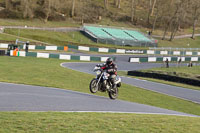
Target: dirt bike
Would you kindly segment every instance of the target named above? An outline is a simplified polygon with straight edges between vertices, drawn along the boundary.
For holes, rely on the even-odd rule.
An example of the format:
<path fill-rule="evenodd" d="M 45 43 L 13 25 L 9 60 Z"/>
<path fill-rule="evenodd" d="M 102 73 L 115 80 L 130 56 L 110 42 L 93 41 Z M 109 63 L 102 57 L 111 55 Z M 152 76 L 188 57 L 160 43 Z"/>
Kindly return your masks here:
<path fill-rule="evenodd" d="M 110 76 L 105 70 L 101 69 L 101 67 L 97 65 L 96 67 L 95 65 L 94 72 L 96 72 L 96 78 L 95 78 L 91 80 L 89 88 L 90 88 L 90 92 L 92 93 L 96 93 L 98 91 L 102 92 L 106 92 L 107 91 L 110 98 L 111 99 L 116 99 L 118 96 L 118 88 L 121 87 L 121 79 L 118 75 L 115 80 L 116 87 L 112 88 L 112 85 L 113 87 L 111 80 L 110 82 L 109 76 Z"/>

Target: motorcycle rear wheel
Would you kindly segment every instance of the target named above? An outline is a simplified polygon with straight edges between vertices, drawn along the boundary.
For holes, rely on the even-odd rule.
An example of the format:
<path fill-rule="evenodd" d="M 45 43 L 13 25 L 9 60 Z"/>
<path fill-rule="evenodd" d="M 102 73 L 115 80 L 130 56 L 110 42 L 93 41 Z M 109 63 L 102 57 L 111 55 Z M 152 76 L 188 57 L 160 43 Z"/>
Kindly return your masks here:
<path fill-rule="evenodd" d="M 117 98 L 118 96 L 118 88 L 117 87 L 112 89 L 108 92 L 108 94 L 110 99 L 114 99 L 113 100 Z"/>
<path fill-rule="evenodd" d="M 95 79 L 93 79 L 90 83 L 90 92 L 92 93 L 96 93 L 98 90 L 97 80 Z"/>

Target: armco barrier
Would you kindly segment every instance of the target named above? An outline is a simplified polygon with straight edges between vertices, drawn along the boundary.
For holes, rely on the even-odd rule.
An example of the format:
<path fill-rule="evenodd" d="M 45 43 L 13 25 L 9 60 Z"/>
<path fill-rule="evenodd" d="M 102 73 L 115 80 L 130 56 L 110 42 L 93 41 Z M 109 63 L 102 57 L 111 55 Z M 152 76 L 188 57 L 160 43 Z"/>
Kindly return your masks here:
<path fill-rule="evenodd" d="M 41 58 L 55 58 L 65 60 L 71 60 L 86 61 L 96 61 L 105 62 L 108 57 L 100 57 L 84 56 L 69 55 L 61 54 L 56 54 L 48 53 L 32 52 L 18 51 L 16 52 L 18 53 L 14 53 L 17 51 L 12 50 L 10 52 L 10 56 L 18 56 L 25 57 L 27 56 Z M 112 58 L 115 60 L 115 57 Z"/>
<path fill-rule="evenodd" d="M 168 75 L 164 74 L 154 73 L 147 72 L 133 71 L 128 71 L 128 75 L 134 76 L 145 77 L 160 79 L 166 80 L 169 81 L 182 83 L 196 86 L 200 86 L 200 80 L 186 78 L 175 76 Z"/>
<path fill-rule="evenodd" d="M 200 62 L 200 57 L 130 57 L 129 60 L 129 62 L 136 63 L 140 63 L 149 62 L 149 63 L 153 62 L 151 63 L 156 62 L 162 62 L 167 60 L 167 58 L 169 62 L 179 62 L 177 61 L 186 62 L 191 62 L 189 61 L 196 62 Z"/>

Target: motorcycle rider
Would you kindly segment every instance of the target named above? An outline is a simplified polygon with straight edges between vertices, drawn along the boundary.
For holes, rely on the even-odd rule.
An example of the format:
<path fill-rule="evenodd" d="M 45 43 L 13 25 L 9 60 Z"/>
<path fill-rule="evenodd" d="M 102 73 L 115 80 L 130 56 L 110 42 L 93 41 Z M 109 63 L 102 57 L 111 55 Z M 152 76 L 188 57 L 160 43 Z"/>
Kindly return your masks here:
<path fill-rule="evenodd" d="M 113 61 L 113 59 L 109 57 L 106 61 L 106 62 L 101 65 L 101 67 L 103 70 L 107 70 L 106 71 L 109 75 L 109 77 L 108 77 L 112 84 L 112 88 L 116 88 L 115 80 L 117 75 L 117 66 Z"/>

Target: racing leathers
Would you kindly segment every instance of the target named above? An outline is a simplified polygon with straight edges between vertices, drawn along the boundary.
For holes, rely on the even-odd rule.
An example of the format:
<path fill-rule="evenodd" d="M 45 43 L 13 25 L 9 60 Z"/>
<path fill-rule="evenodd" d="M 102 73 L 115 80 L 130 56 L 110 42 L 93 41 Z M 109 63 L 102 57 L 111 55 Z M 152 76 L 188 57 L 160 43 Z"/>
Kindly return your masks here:
<path fill-rule="evenodd" d="M 101 68 L 104 70 L 106 70 L 106 71 L 109 75 L 109 77 L 108 77 L 112 84 L 112 88 L 115 88 L 116 86 L 115 81 L 117 74 L 117 65 L 116 64 L 112 62 L 111 64 L 105 64 L 107 63 L 101 64 Z"/>

